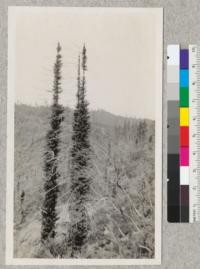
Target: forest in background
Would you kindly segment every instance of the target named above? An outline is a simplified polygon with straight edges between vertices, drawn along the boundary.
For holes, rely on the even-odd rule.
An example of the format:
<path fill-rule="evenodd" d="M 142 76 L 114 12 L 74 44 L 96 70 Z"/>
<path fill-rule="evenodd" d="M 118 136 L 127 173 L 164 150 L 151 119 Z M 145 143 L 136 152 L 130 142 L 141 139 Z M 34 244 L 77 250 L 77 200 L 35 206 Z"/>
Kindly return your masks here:
<path fill-rule="evenodd" d="M 154 244 L 155 235 L 154 230 L 155 196 L 154 191 L 155 177 L 154 173 L 155 159 L 155 124 L 152 120 L 120 117 L 102 110 L 90 112 L 91 129 L 90 140 L 92 152 L 92 168 L 90 172 L 92 177 L 91 189 L 87 205 L 90 222 L 90 230 L 87 244 L 84 249 L 82 256 L 86 258 L 153 258 L 155 253 Z M 58 183 L 59 189 L 59 198 L 56 208 L 58 219 L 56 223 L 56 235 L 46 248 L 40 244 L 41 226 L 41 209 L 44 196 L 44 173 L 43 168 L 44 160 L 45 138 L 49 127 L 50 107 L 35 107 L 19 104 L 15 106 L 15 175 L 14 182 L 15 186 L 14 207 L 14 257 L 21 258 L 69 258 L 70 247 L 68 242 L 70 219 L 69 215 L 70 187 L 69 159 L 71 146 L 73 111 L 66 107 L 64 114 L 65 119 L 62 126 L 59 160 L 59 169 L 61 176 Z"/>

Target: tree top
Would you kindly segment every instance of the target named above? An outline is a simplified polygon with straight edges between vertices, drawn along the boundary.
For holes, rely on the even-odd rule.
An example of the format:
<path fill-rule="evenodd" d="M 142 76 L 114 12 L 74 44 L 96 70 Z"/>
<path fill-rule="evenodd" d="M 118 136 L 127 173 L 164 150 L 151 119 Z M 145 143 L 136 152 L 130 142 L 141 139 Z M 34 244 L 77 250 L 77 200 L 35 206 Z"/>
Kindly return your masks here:
<path fill-rule="evenodd" d="M 57 47 L 57 52 L 58 54 L 61 50 L 61 47 L 60 42 L 58 42 Z"/>

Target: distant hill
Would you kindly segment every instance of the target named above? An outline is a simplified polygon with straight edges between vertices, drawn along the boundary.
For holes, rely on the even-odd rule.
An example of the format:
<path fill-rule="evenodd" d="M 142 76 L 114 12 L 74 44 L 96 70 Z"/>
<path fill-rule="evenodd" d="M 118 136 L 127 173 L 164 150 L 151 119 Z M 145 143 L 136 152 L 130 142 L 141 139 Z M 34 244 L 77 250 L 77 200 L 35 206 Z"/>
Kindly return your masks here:
<path fill-rule="evenodd" d="M 121 116 L 113 114 L 102 109 L 98 109 L 100 110 L 94 110 L 90 111 L 91 121 L 97 124 L 111 126 L 118 126 L 123 125 L 125 121 L 129 121 L 131 124 L 142 119 L 140 119 L 135 117 L 135 118 Z M 49 109 L 51 109 L 47 106 L 31 106 L 23 104 L 16 104 L 15 107 L 16 112 L 23 113 L 32 113 L 41 114 L 41 116 L 45 116 L 44 115 L 49 113 Z M 67 119 L 72 117 L 73 110 L 69 107 L 65 107 L 65 112 L 67 115 Z M 153 122 L 152 120 L 146 119 L 145 120 L 149 122 Z"/>

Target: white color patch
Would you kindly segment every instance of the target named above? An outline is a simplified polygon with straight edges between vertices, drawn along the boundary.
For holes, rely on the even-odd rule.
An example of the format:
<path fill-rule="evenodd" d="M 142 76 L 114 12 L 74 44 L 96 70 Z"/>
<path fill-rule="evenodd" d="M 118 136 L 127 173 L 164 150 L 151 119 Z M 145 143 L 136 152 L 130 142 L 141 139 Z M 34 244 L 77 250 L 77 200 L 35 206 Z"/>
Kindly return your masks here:
<path fill-rule="evenodd" d="M 168 65 L 172 65 L 179 66 L 180 64 L 180 45 L 168 45 L 167 50 L 167 57 L 168 57 L 167 61 Z"/>
<path fill-rule="evenodd" d="M 180 185 L 189 185 L 189 166 L 181 166 L 180 169 Z"/>

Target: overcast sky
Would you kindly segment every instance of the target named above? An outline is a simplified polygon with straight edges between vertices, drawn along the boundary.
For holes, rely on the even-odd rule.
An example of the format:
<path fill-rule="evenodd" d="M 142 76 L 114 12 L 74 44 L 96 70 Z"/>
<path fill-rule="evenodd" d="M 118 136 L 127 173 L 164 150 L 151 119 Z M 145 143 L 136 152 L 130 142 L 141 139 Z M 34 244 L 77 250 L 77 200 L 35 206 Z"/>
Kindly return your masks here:
<path fill-rule="evenodd" d="M 141 117 L 154 119 L 155 109 L 155 92 L 158 75 L 157 71 L 158 55 L 162 43 L 161 28 L 161 10 L 149 9 L 132 9 L 123 8 L 119 9 L 85 8 L 18 8 L 12 13 L 12 22 L 15 29 L 14 47 L 15 62 L 14 66 L 15 70 L 14 84 L 15 90 L 15 102 L 36 105 L 50 104 L 52 96 L 50 92 L 53 80 L 53 66 L 55 59 L 57 42 L 61 42 L 63 59 L 63 67 L 62 72 L 63 78 L 61 102 L 67 106 L 73 107 L 75 103 L 76 88 L 77 58 L 83 44 L 86 44 L 88 59 L 87 86 L 87 98 L 90 104 L 90 109 L 103 109 L 115 114 L 133 117 Z"/>

